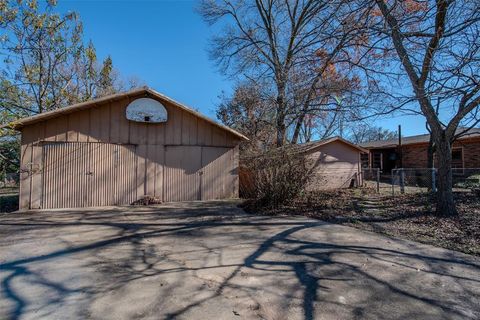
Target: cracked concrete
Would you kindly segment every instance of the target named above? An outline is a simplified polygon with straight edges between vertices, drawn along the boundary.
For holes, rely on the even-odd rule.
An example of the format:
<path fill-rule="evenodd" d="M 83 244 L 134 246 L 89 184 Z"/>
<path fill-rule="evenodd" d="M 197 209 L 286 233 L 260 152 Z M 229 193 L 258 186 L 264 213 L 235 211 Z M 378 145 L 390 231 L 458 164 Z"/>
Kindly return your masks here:
<path fill-rule="evenodd" d="M 101 319 L 405 319 L 478 319 L 480 315 L 480 262 L 478 258 L 439 248 L 300 217 L 273 217 L 247 215 L 234 202 L 221 201 L 168 204 L 151 207 L 118 207 L 95 209 L 45 211 L 0 215 L 0 319 L 78 318 Z"/>

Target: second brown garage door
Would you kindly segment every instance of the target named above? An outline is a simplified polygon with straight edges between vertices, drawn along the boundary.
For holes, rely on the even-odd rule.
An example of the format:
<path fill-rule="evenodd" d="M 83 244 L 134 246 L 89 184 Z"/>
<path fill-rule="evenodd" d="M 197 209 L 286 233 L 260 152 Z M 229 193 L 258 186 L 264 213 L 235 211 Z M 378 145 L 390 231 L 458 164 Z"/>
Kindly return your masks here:
<path fill-rule="evenodd" d="M 236 185 L 234 168 L 235 164 L 234 158 L 235 152 L 235 148 L 192 146 L 167 146 L 165 150 L 165 160 L 164 201 L 182 201 L 203 200 L 222 199 L 234 196 Z"/>

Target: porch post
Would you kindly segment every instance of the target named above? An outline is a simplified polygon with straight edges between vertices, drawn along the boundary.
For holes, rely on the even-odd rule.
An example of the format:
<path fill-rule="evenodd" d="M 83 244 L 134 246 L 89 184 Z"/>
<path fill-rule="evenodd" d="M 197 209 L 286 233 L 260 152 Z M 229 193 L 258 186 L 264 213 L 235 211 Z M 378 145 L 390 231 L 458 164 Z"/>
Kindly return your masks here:
<path fill-rule="evenodd" d="M 377 182 L 376 180 L 377 184 L 377 193 L 379 193 L 380 187 L 380 171 L 381 170 L 377 169 Z"/>
<path fill-rule="evenodd" d="M 431 174 L 432 184 L 432 192 L 435 193 L 436 193 L 436 173 L 435 168 L 432 168 Z"/>

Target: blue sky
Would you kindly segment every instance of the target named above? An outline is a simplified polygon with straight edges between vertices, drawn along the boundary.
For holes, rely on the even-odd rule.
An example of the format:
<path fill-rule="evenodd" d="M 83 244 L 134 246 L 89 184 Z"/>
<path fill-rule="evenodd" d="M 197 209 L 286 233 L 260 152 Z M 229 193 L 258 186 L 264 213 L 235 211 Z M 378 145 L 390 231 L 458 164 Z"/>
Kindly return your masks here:
<path fill-rule="evenodd" d="M 223 92 L 230 93 L 233 82 L 220 74 L 215 63 L 209 60 L 207 51 L 210 37 L 215 30 L 205 24 L 195 10 L 197 1 L 169 0 L 129 1 L 59 0 L 58 7 L 60 11 L 77 11 L 84 25 L 85 41 L 91 39 L 96 47 L 98 56 L 101 60 L 110 53 L 115 66 L 124 76 L 133 76 L 139 78 L 147 85 L 189 106 L 197 109 L 211 118 L 215 118 L 215 107 L 219 100 L 218 96 Z M 377 125 L 393 130 L 397 129 L 398 124 L 402 124 L 402 133 L 407 136 L 426 132 L 423 117 L 389 117 L 373 120 Z"/>

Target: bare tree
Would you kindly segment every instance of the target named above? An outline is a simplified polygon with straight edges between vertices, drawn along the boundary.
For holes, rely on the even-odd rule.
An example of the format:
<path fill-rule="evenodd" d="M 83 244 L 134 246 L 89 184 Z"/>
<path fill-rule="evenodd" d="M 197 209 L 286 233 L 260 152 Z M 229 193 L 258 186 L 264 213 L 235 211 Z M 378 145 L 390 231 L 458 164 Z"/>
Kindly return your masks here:
<path fill-rule="evenodd" d="M 462 133 L 457 130 L 460 125 L 471 127 L 479 123 L 478 115 L 480 100 L 480 2 L 476 1 L 429 0 L 425 1 L 414 0 L 396 1 L 375 0 L 367 2 L 369 6 L 376 7 L 373 12 L 379 24 L 372 24 L 372 29 L 382 41 L 376 48 L 377 52 L 389 52 L 394 54 L 384 56 L 393 62 L 390 68 L 398 71 L 398 76 L 388 79 L 396 82 L 396 88 L 406 87 L 403 81 L 407 80 L 413 94 L 409 96 L 405 90 L 397 89 L 398 96 L 402 95 L 403 105 L 425 117 L 431 132 L 432 140 L 435 146 L 438 163 L 437 215 L 453 215 L 457 214 L 452 191 L 452 181 L 451 158 L 452 144 L 457 135 Z M 418 103 L 418 109 L 411 103 L 412 99 Z"/>
<path fill-rule="evenodd" d="M 326 1 L 310 0 L 204 0 L 200 7 L 200 11 L 205 20 L 212 24 L 222 21 L 225 27 L 213 40 L 212 56 L 221 66 L 223 71 L 232 75 L 245 74 L 250 78 L 271 82 L 274 89 L 276 146 L 285 144 L 289 125 L 293 125 L 293 142 L 297 141 L 306 117 L 314 111 L 322 111 L 337 110 L 338 106 L 331 107 L 331 101 L 319 98 L 319 88 L 328 73 L 332 71 L 332 67 L 348 61 L 358 48 L 357 42 L 362 41 L 360 22 L 366 19 L 365 12 L 361 7 L 356 7 L 354 2 L 343 0 Z M 301 82 L 300 90 L 295 86 Z"/>
<path fill-rule="evenodd" d="M 352 126 L 349 131 L 350 131 L 348 136 L 349 140 L 357 144 L 365 142 L 373 141 L 378 140 L 388 140 L 398 138 L 398 132 L 389 130 L 378 126 L 372 126 L 370 123 L 361 122 Z"/>
<path fill-rule="evenodd" d="M 274 101 L 269 101 L 267 97 L 271 95 L 267 92 L 269 87 L 261 83 L 251 81 L 247 81 L 238 84 L 232 97 L 222 96 L 220 104 L 217 109 L 217 117 L 223 123 L 241 132 L 248 137 L 250 141 L 241 145 L 242 151 L 258 153 L 260 151 L 269 149 L 275 142 L 273 135 L 275 131 L 274 125 L 271 121 L 272 114 L 275 112 Z"/>

